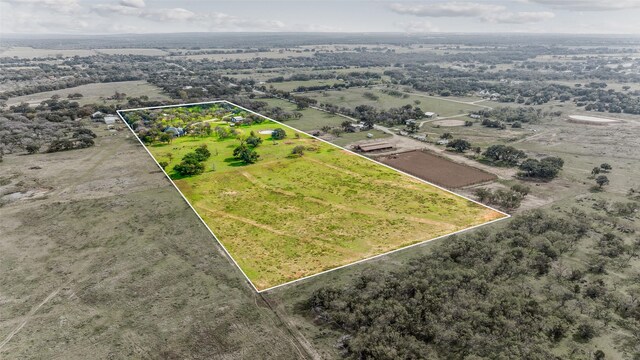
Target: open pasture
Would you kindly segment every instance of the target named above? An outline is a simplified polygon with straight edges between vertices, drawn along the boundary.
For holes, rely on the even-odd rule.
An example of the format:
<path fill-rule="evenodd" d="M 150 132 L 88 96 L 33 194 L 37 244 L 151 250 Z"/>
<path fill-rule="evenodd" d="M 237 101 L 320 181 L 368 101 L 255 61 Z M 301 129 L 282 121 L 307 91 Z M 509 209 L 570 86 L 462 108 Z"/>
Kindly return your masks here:
<path fill-rule="evenodd" d="M 264 290 L 338 267 L 504 217 L 501 213 L 299 132 L 265 118 L 259 122 L 233 127 L 240 138 L 252 133 L 264 141 L 254 149 L 261 156 L 256 163 L 248 164 L 234 157 L 233 152 L 240 142 L 237 137 L 199 136 L 186 135 L 175 139 L 170 143 L 151 143 L 147 148 L 158 162 L 167 162 L 165 169 L 178 188 L 257 289 Z M 211 153 L 202 174 L 184 177 L 174 171 L 182 156 L 205 144 Z M 287 136 L 282 140 L 274 140 L 267 131 L 282 127 Z M 305 148 L 303 155 L 291 155 L 295 147 Z M 220 121 L 211 124 L 222 128 L 228 126 Z M 137 110 L 161 113 L 167 110 Z"/>
<path fill-rule="evenodd" d="M 381 109 L 397 108 L 409 104 L 419 106 L 422 110 L 437 113 L 440 117 L 458 115 L 476 111 L 483 108 L 482 106 L 455 101 L 444 97 L 433 97 L 417 94 L 406 94 L 399 96 L 390 95 L 377 88 L 351 88 L 346 90 L 336 91 L 308 92 L 303 95 L 316 99 L 320 103 L 329 103 L 341 107 L 354 108 L 359 105 L 369 105 Z M 374 95 L 378 98 L 376 100 L 364 93 L 370 93 Z"/>
<path fill-rule="evenodd" d="M 108 100 L 108 98 L 114 95 L 116 91 L 120 93 L 124 93 L 127 97 L 131 96 L 135 97 L 144 95 L 148 96 L 150 100 L 163 100 L 169 98 L 161 92 L 161 89 L 144 81 L 123 81 L 121 82 L 95 83 L 57 90 L 37 93 L 11 98 L 7 100 L 7 105 L 11 106 L 25 102 L 31 105 L 37 105 L 41 102 L 50 98 L 54 95 L 58 95 L 63 99 L 67 99 L 68 94 L 80 93 L 84 97 L 71 100 L 77 102 L 81 105 L 87 104 L 100 103 L 108 104 L 122 102 L 127 100 L 118 101 L 114 100 Z"/>

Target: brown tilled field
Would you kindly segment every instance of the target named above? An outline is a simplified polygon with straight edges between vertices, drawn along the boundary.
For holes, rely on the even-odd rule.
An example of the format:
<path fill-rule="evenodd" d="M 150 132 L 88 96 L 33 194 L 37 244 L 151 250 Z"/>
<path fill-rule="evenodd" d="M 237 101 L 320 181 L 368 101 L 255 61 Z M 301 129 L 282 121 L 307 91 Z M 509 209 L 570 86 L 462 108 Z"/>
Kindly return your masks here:
<path fill-rule="evenodd" d="M 379 157 L 376 160 L 400 170 L 437 185 L 447 188 L 459 188 L 467 186 L 495 180 L 497 176 L 479 169 L 452 161 L 426 151 L 416 150 Z"/>

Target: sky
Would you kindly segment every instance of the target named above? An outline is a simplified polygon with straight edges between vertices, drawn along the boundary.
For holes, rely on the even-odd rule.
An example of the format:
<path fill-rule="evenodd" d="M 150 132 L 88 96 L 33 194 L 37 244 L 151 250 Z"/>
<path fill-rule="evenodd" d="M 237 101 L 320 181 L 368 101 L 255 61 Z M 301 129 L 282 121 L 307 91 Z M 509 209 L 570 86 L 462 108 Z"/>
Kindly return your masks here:
<path fill-rule="evenodd" d="M 0 34 L 42 34 L 102 34 L 200 32 L 389 32 L 422 33 L 473 33 L 490 32 L 604 34 L 640 34 L 640 0 L 492 0 L 458 1 L 425 0 L 419 1 L 395 0 L 288 0 L 183 1 L 171 0 L 0 0 Z"/>

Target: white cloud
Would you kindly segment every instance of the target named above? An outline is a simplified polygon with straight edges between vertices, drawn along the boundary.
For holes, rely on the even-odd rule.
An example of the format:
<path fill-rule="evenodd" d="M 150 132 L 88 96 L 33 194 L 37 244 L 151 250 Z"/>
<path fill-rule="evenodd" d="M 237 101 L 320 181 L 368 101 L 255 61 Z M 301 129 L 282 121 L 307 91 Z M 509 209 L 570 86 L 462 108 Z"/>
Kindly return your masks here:
<path fill-rule="evenodd" d="M 551 19 L 555 17 L 555 13 L 550 12 L 499 12 L 492 14 L 487 14 L 481 17 L 481 20 L 488 22 L 494 23 L 509 24 L 527 24 L 539 22 Z"/>
<path fill-rule="evenodd" d="M 124 6 L 137 8 L 141 8 L 145 7 L 145 1 L 143 0 L 120 0 L 120 5 Z"/>
<path fill-rule="evenodd" d="M 475 3 L 471 2 L 451 2 L 449 3 L 437 3 L 421 5 L 419 4 L 409 4 L 395 3 L 390 5 L 391 10 L 399 14 L 427 17 L 476 17 L 485 14 L 507 10 L 504 6 L 499 5 Z"/>
<path fill-rule="evenodd" d="M 99 4 L 91 7 L 92 11 L 100 15 L 105 17 L 109 17 L 117 14 L 122 15 L 137 16 L 141 14 L 143 10 L 136 8 L 127 6 L 111 4 Z"/>
<path fill-rule="evenodd" d="M 141 12 L 140 16 L 156 21 L 160 21 L 164 22 L 169 21 L 185 21 L 193 19 L 197 16 L 194 12 L 187 10 L 183 8 L 173 8 L 171 9 L 157 9 L 149 10 Z"/>
<path fill-rule="evenodd" d="M 525 24 L 538 22 L 548 20 L 556 16 L 554 13 L 548 11 L 536 12 L 510 12 L 505 6 L 485 3 L 463 2 L 453 2 L 449 3 L 417 4 L 409 4 L 395 3 L 390 6 L 391 10 L 399 14 L 416 16 L 421 17 L 464 17 L 481 19 L 480 21 L 501 24 Z"/>
<path fill-rule="evenodd" d="M 528 0 L 528 2 L 549 6 L 554 8 L 575 11 L 610 11 L 640 8 L 640 0 Z"/>
<path fill-rule="evenodd" d="M 0 2 L 4 2 L 13 5 L 17 9 L 23 8 L 28 8 L 36 11 L 44 9 L 57 13 L 63 14 L 67 14 L 77 12 L 81 10 L 81 7 L 78 0 L 0 0 Z"/>
<path fill-rule="evenodd" d="M 411 33 L 427 33 L 438 32 L 440 31 L 438 27 L 427 21 L 413 21 L 415 22 L 401 23 L 396 23 L 396 27 L 397 26 L 401 28 L 406 32 Z"/>

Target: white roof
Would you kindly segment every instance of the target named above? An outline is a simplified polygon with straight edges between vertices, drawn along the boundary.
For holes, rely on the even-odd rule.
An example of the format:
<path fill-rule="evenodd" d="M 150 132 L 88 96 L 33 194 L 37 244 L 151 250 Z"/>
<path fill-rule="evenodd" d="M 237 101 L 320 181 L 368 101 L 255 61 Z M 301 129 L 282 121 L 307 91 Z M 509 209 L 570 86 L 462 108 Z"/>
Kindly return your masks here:
<path fill-rule="evenodd" d="M 433 116 L 437 114 L 433 112 L 432 112 L 425 112 L 424 115 L 429 116 Z"/>

